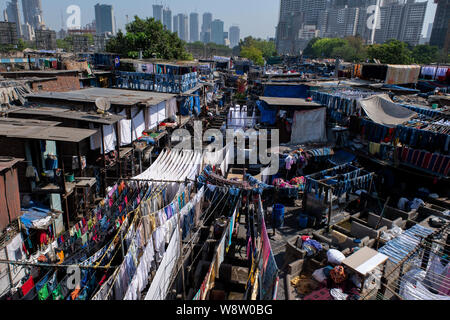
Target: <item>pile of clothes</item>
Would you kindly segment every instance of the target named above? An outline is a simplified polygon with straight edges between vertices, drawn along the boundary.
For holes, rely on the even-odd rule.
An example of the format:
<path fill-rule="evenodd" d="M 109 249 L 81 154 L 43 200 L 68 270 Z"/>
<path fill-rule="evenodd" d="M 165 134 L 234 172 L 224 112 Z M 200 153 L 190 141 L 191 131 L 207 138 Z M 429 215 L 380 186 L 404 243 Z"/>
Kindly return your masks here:
<path fill-rule="evenodd" d="M 321 244 L 317 241 L 312 239 L 308 236 L 303 236 L 301 237 L 302 243 L 302 249 L 306 251 L 308 257 L 314 256 L 315 255 L 323 249 Z"/>
<path fill-rule="evenodd" d="M 285 180 L 281 178 L 277 178 L 273 180 L 273 186 L 280 188 L 296 188 L 302 191 L 304 190 L 306 182 L 306 180 L 304 176 L 300 176 L 302 177 L 296 177 L 292 179 L 289 181 L 285 181 Z"/>

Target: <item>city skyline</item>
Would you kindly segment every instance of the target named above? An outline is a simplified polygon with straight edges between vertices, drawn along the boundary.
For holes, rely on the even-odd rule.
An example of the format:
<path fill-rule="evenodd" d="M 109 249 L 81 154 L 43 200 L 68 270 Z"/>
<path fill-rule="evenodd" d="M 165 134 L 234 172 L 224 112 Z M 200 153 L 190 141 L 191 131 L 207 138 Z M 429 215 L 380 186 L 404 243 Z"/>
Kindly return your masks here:
<path fill-rule="evenodd" d="M 199 13 L 199 31 L 201 31 L 202 15 L 206 12 L 211 12 L 214 18 L 224 21 L 226 30 L 235 25 L 240 26 L 241 37 L 251 36 L 266 39 L 275 37 L 275 28 L 278 20 L 279 0 L 249 0 L 245 2 L 233 0 L 223 3 L 218 1 L 194 0 L 189 2 L 177 0 L 159 1 L 135 0 L 127 2 L 116 0 L 95 1 L 87 0 L 42 0 L 44 22 L 50 29 L 58 31 L 61 29 L 62 22 L 65 22 L 69 16 L 66 12 L 67 7 L 71 5 L 78 5 L 81 9 L 81 25 L 84 26 L 95 19 L 95 14 L 94 7 L 96 3 L 112 5 L 114 9 L 117 32 L 120 28 L 124 32 L 127 18 L 131 21 L 136 14 L 141 18 L 153 17 L 153 5 L 162 5 L 170 8 L 173 17 L 181 13 L 188 15 L 193 12 Z M 2 3 L 0 7 L 1 12 L 6 9 L 6 5 Z M 20 3 L 20 10 L 22 13 L 22 7 Z"/>
<path fill-rule="evenodd" d="M 69 5 L 74 4 L 81 6 L 81 22 L 82 26 L 92 22 L 95 17 L 94 5 L 97 3 L 113 5 L 115 14 L 116 31 L 123 30 L 128 16 L 130 22 L 133 16 L 137 15 L 142 18 L 149 17 L 153 17 L 153 5 L 161 4 L 165 7 L 169 7 L 172 12 L 172 17 L 181 13 L 189 15 L 190 13 L 195 12 L 199 14 L 199 27 L 201 32 L 202 16 L 204 12 L 212 12 L 214 19 L 221 19 L 225 24 L 224 29 L 228 31 L 231 26 L 236 25 L 240 27 L 241 39 L 250 36 L 266 39 L 275 37 L 275 29 L 278 23 L 280 7 L 280 0 L 250 0 L 245 2 L 245 4 L 239 3 L 241 10 L 229 9 L 238 7 L 232 5 L 236 0 L 229 1 L 225 4 L 218 1 L 211 5 L 211 1 L 197 0 L 188 2 L 177 0 L 155 1 L 133 0 L 131 4 L 118 0 L 96 1 L 94 2 L 86 0 L 44 0 L 42 3 L 43 19 L 45 23 L 50 29 L 58 31 L 69 16 L 65 11 Z M 437 5 L 431 0 L 428 0 L 428 4 L 422 34 L 424 37 L 428 32 L 428 26 L 434 21 L 434 17 Z M 1 12 L 6 9 L 7 0 L 0 5 Z M 21 1 L 19 1 L 21 15 L 23 13 L 23 9 Z M 23 16 L 21 18 L 23 22 Z"/>

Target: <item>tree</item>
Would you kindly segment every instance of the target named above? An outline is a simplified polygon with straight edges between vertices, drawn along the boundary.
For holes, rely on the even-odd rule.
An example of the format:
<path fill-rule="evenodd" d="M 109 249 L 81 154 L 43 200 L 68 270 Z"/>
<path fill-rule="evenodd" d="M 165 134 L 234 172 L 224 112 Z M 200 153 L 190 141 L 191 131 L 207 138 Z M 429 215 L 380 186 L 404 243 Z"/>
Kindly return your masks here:
<path fill-rule="evenodd" d="M 261 50 L 253 46 L 249 46 L 251 47 L 243 47 L 240 54 L 242 58 L 243 57 L 246 58 L 252 61 L 257 65 L 262 66 L 264 65 L 264 60 L 263 55 Z"/>
<path fill-rule="evenodd" d="M 134 21 L 126 25 L 126 36 L 120 29 L 117 35 L 108 41 L 107 46 L 107 51 L 125 56 L 126 57 L 137 58 L 141 50 L 143 58 L 154 58 L 170 60 L 191 60 L 192 56 L 185 50 L 185 42 L 180 39 L 177 34 L 169 31 L 164 28 L 161 22 L 157 21 L 153 18 L 141 19 L 136 15 Z"/>
<path fill-rule="evenodd" d="M 63 39 L 56 39 L 57 47 L 66 51 L 67 52 L 72 51 L 73 49 L 73 40 L 72 36 L 68 36 Z"/>
<path fill-rule="evenodd" d="M 303 51 L 303 55 L 310 57 L 316 58 L 316 57 L 315 53 L 313 49 L 313 45 L 319 40 L 321 39 L 320 37 L 316 37 L 312 39 L 308 42 L 308 43 L 306 47 Z"/>
<path fill-rule="evenodd" d="M 266 60 L 269 58 L 277 55 L 276 47 L 275 42 L 271 41 L 268 41 L 260 39 L 256 39 L 250 36 L 249 36 L 240 41 L 239 48 L 241 50 L 244 48 L 249 48 L 253 47 L 256 48 L 261 51 L 262 55 Z"/>
<path fill-rule="evenodd" d="M 345 61 L 360 62 L 365 60 L 367 56 L 367 51 L 364 45 L 362 38 L 356 37 L 351 36 L 344 39 L 345 43 L 344 45 L 338 44 L 338 46 L 333 49 L 331 56 L 335 58 L 341 58 L 345 60 Z"/>
<path fill-rule="evenodd" d="M 312 46 L 312 48 L 315 56 L 318 57 L 325 58 L 329 58 L 334 57 L 333 54 L 333 50 L 336 50 L 335 49 L 346 45 L 347 41 L 343 39 L 335 38 L 324 38 L 317 40 Z"/>
<path fill-rule="evenodd" d="M 413 57 L 415 63 L 422 64 L 428 64 L 439 61 L 439 48 L 435 46 L 425 45 L 418 45 L 413 48 L 412 53 L 412 59 Z"/>
<path fill-rule="evenodd" d="M 381 63 L 392 64 L 410 64 L 414 62 L 412 56 L 411 51 L 406 43 L 396 40 L 391 40 L 383 44 L 370 45 L 367 50 L 369 59 L 378 59 Z"/>
<path fill-rule="evenodd" d="M 26 44 L 24 40 L 20 38 L 19 39 L 17 45 L 17 49 L 18 51 L 22 51 L 26 48 Z"/>

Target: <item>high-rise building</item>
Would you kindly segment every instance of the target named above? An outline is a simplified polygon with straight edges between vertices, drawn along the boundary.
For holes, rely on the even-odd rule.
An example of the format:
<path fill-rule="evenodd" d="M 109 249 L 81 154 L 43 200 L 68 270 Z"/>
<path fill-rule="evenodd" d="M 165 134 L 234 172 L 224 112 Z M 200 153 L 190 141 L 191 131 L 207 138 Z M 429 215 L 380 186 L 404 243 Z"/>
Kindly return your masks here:
<path fill-rule="evenodd" d="M 374 39 L 376 43 L 383 43 L 392 39 L 403 41 L 413 46 L 419 44 L 423 27 L 427 3 L 425 2 L 414 2 L 414 0 L 409 0 L 405 3 L 391 3 L 380 8 L 380 24 L 381 28 L 376 30 Z"/>
<path fill-rule="evenodd" d="M 35 39 L 35 32 L 34 28 L 32 28 L 30 24 L 27 23 L 22 25 L 22 36 L 24 40 L 31 41 Z"/>
<path fill-rule="evenodd" d="M 357 34 L 360 15 L 360 8 L 355 7 L 353 8 L 346 7 L 342 8 L 337 8 L 331 9 L 327 11 L 328 17 L 327 15 L 326 32 L 323 34 L 327 37 L 337 37 L 356 36 Z M 318 21 L 322 24 L 324 18 L 324 14 L 320 12 Z M 324 27 L 322 25 L 319 27 Z"/>
<path fill-rule="evenodd" d="M 0 21 L 0 45 L 16 45 L 18 41 L 18 39 L 16 23 L 12 22 L 6 22 Z"/>
<path fill-rule="evenodd" d="M 16 23 L 18 37 L 21 37 L 22 33 L 22 27 L 20 14 L 18 4 L 18 0 L 12 0 L 9 2 L 7 2 L 6 10 L 6 14 L 5 21 L 12 22 Z"/>
<path fill-rule="evenodd" d="M 168 8 L 164 8 L 163 13 L 163 24 L 166 29 L 170 31 L 172 31 L 172 11 Z"/>
<path fill-rule="evenodd" d="M 22 5 L 24 20 L 24 24 L 28 23 L 31 27 L 35 29 L 35 30 L 40 29 L 45 25 L 43 18 L 42 11 L 42 5 L 41 0 L 22 0 Z"/>
<path fill-rule="evenodd" d="M 414 0 L 408 0 L 403 9 L 402 24 L 399 33 L 398 39 L 411 45 L 415 46 L 419 44 L 421 38 L 427 5 L 427 2 L 419 2 L 415 3 Z"/>
<path fill-rule="evenodd" d="M 211 24 L 211 40 L 212 42 L 217 44 L 222 45 L 224 44 L 224 22 L 219 19 L 215 19 Z"/>
<path fill-rule="evenodd" d="M 189 29 L 190 37 L 190 42 L 195 42 L 199 41 L 199 17 L 198 13 L 191 13 L 189 19 L 190 17 L 190 31 Z"/>
<path fill-rule="evenodd" d="M 57 47 L 56 42 L 56 32 L 52 30 L 44 30 L 40 29 L 42 30 L 37 30 L 35 31 L 35 35 L 36 45 L 37 49 L 48 50 L 56 50 Z"/>
<path fill-rule="evenodd" d="M 204 13 L 203 16 L 202 24 L 201 33 L 200 37 L 202 42 L 207 43 L 211 42 L 211 29 L 212 19 L 213 17 L 211 13 Z"/>
<path fill-rule="evenodd" d="M 180 14 L 178 15 L 179 29 L 179 38 L 187 42 L 189 41 L 189 25 L 188 16 L 185 14 Z"/>
<path fill-rule="evenodd" d="M 153 5 L 153 18 L 157 21 L 158 21 L 162 22 L 163 8 L 163 6 L 161 5 Z"/>
<path fill-rule="evenodd" d="M 114 13 L 112 5 L 96 4 L 95 7 L 96 32 L 98 35 L 112 33 L 114 36 L 115 32 L 115 20 Z"/>
<path fill-rule="evenodd" d="M 179 36 L 179 15 L 175 15 L 174 17 L 173 15 L 173 32 L 177 33 Z"/>
<path fill-rule="evenodd" d="M 320 12 L 325 11 L 327 7 L 327 0 L 303 0 L 303 3 L 300 3 L 300 5 L 301 11 L 305 12 L 305 23 L 309 25 L 317 25 Z"/>
<path fill-rule="evenodd" d="M 231 26 L 229 30 L 229 37 L 231 49 L 239 45 L 240 37 L 240 28 L 237 26 Z"/>
<path fill-rule="evenodd" d="M 427 33 L 425 38 L 427 38 L 429 40 L 431 37 L 433 27 L 433 23 L 429 23 Z"/>
<path fill-rule="evenodd" d="M 432 32 L 430 40 L 430 45 L 438 46 L 440 48 L 444 48 L 448 52 L 450 44 L 450 0 L 435 0 L 435 4 L 437 1 L 437 7 L 435 16 L 433 26 Z"/>
<path fill-rule="evenodd" d="M 318 24 L 325 21 L 323 15 L 321 22 L 319 18 L 321 14 L 326 11 L 328 2 L 325 0 L 280 0 L 279 22 L 276 31 L 276 45 L 279 53 L 298 53 L 298 51 L 303 49 L 302 47 L 304 43 L 299 37 L 300 30 L 305 30 L 304 25 L 310 26 L 306 29 L 311 30 L 311 26 L 317 27 Z"/>

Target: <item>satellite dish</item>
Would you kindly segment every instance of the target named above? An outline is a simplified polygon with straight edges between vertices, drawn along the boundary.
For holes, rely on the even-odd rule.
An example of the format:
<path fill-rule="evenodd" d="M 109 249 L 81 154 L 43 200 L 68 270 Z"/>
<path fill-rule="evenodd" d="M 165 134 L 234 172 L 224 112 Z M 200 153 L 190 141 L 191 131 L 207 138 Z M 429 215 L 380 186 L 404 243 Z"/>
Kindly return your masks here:
<path fill-rule="evenodd" d="M 111 105 L 110 101 L 105 98 L 98 98 L 95 100 L 95 104 L 97 107 L 97 112 L 105 114 L 111 107 Z"/>

